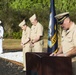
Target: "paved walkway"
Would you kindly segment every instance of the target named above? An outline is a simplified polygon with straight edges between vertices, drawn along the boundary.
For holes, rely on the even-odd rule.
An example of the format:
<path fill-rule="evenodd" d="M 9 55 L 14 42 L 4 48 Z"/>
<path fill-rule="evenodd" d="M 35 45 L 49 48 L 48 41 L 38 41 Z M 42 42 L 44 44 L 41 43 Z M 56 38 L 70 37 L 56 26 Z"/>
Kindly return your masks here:
<path fill-rule="evenodd" d="M 22 63 L 23 63 L 23 56 L 22 51 L 18 51 L 20 52 L 9 52 L 1 54 L 0 55 L 1 58 L 3 58 L 16 61 Z"/>

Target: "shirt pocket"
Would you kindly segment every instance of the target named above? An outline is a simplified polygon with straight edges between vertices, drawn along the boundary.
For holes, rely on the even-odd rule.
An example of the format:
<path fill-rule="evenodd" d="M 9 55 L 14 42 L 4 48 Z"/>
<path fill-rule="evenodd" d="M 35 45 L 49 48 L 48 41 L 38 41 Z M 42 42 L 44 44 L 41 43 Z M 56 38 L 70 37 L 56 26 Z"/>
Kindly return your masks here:
<path fill-rule="evenodd" d="M 69 36 L 65 39 L 69 42 L 72 42 L 73 41 L 72 37 Z"/>
<path fill-rule="evenodd" d="M 36 34 L 37 33 L 37 29 L 36 28 L 32 28 L 31 32 L 34 34 Z"/>
<path fill-rule="evenodd" d="M 28 34 L 25 32 L 24 35 L 25 36 Z"/>

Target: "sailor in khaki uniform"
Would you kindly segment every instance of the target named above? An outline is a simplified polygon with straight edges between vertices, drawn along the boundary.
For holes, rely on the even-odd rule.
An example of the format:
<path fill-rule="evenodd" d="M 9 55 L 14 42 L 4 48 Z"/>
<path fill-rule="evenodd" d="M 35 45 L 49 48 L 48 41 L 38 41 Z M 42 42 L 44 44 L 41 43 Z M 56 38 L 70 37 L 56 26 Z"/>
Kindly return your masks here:
<path fill-rule="evenodd" d="M 26 57 L 25 56 L 26 52 L 30 52 L 31 51 L 29 45 L 30 45 L 29 40 L 30 42 L 30 29 L 26 24 L 25 20 L 23 20 L 19 25 L 23 31 L 22 32 L 21 45 L 23 48 L 23 61 L 24 69 L 22 70 L 26 71 Z"/>
<path fill-rule="evenodd" d="M 63 13 L 55 16 L 58 22 L 61 26 L 63 28 L 61 40 L 61 46 L 59 50 L 56 54 L 54 53 L 50 54 L 52 55 L 59 56 L 63 56 L 68 57 L 68 56 L 72 57 L 72 63 L 73 71 L 73 75 L 76 75 L 76 24 L 72 21 L 70 20 L 69 16 L 69 12 L 65 12 L 67 13 Z"/>
<path fill-rule="evenodd" d="M 31 30 L 31 34 L 30 38 L 31 42 L 30 43 L 30 47 L 32 48 L 32 52 L 42 52 L 43 46 L 43 26 L 38 22 L 36 18 L 36 14 L 35 14 L 31 17 L 29 18 L 31 19 L 29 19 L 32 24 Z"/>

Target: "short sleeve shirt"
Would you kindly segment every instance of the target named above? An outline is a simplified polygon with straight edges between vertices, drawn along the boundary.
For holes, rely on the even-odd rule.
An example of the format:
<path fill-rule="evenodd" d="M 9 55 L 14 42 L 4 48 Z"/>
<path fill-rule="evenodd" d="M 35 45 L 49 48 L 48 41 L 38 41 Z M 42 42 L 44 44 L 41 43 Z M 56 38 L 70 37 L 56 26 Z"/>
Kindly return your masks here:
<path fill-rule="evenodd" d="M 76 46 L 76 25 L 73 23 L 70 28 L 70 29 L 66 31 L 64 30 L 63 29 L 62 35 L 61 42 L 63 53 L 65 53 L 71 50 L 72 49 L 74 49 L 72 48 Z"/>
<path fill-rule="evenodd" d="M 38 36 L 43 36 L 43 26 L 38 22 L 36 26 L 32 25 L 31 30 L 31 34 L 30 38 L 33 39 L 34 39 Z"/>

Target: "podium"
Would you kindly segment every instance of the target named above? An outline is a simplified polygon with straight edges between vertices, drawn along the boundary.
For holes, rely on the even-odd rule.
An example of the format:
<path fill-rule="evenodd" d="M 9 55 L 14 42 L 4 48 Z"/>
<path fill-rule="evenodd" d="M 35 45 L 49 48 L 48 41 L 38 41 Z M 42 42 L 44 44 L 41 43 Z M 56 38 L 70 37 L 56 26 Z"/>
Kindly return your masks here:
<path fill-rule="evenodd" d="M 49 53 L 37 53 L 27 52 L 26 55 L 26 74 L 29 75 L 72 75 L 72 67 L 71 58 L 69 57 L 63 57 L 49 56 Z"/>

